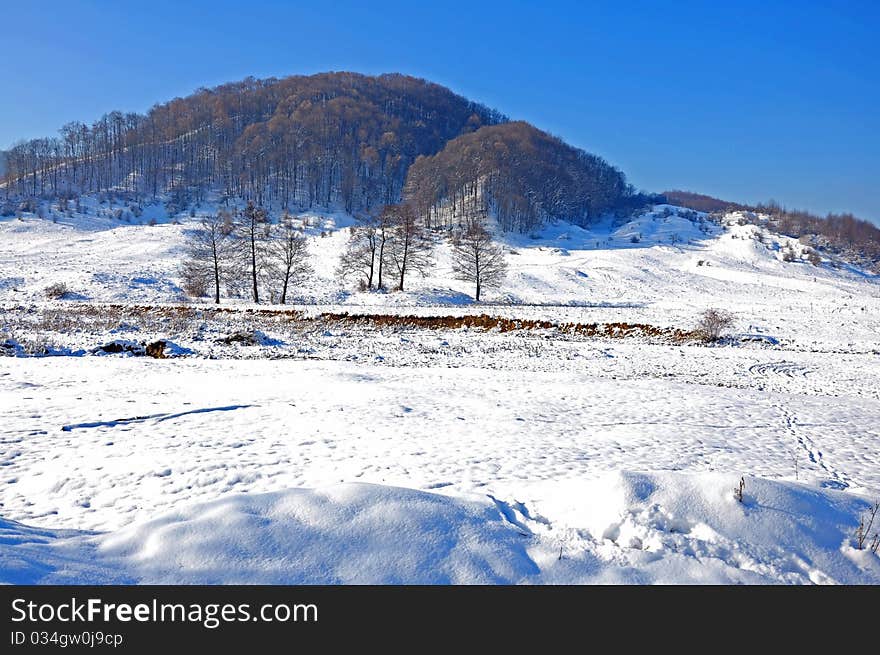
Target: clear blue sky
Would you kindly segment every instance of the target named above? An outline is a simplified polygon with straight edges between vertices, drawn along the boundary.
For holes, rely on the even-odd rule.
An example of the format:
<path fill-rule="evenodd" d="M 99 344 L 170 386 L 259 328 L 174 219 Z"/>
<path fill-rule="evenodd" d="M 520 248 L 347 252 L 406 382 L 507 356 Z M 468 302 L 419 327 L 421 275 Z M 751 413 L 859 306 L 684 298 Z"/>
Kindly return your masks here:
<path fill-rule="evenodd" d="M 705 2 L 447 2 L 226 2 L 32 1 L 4 5 L 0 101 L 0 148 L 22 138 L 50 135 L 70 119 L 90 122 L 109 110 L 139 111 L 197 88 L 245 78 L 340 70 L 405 73 L 422 76 L 560 136 L 575 145 L 599 154 L 624 170 L 636 186 L 650 190 L 685 188 L 740 201 L 774 200 L 820 212 L 848 210 L 880 222 L 880 5 L 877 1 Z"/>

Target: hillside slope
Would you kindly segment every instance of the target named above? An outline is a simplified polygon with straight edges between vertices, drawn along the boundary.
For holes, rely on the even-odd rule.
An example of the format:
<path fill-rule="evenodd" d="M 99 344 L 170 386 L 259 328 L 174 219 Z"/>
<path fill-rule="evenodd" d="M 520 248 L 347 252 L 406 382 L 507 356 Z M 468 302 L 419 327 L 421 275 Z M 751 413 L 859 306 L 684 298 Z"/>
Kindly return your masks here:
<path fill-rule="evenodd" d="M 339 282 L 334 272 L 354 218 L 343 212 L 300 213 L 315 274 L 295 292 L 296 310 L 224 297 L 221 306 L 182 297 L 179 274 L 183 240 L 201 216 L 216 212 L 220 198 L 206 199 L 193 217 L 156 203 L 135 217 L 130 207 L 88 196 L 66 213 L 50 202 L 0 222 L 0 353 L 0 395 L 0 581 L 23 583 L 128 582 L 421 583 L 879 583 L 878 554 L 856 549 L 855 528 L 880 491 L 880 287 L 878 279 L 829 256 L 813 265 L 801 244 L 728 214 L 719 224 L 698 213 L 662 204 L 627 221 L 605 218 L 586 229 L 561 221 L 527 234 L 500 237 L 510 268 L 503 285 L 475 304 L 469 284 L 454 279 L 448 242 L 438 240 L 435 267 L 426 278 L 412 277 L 405 292 L 360 292 Z M 736 318 L 725 341 L 713 345 L 652 336 L 565 331 L 560 324 L 631 323 L 689 328 L 707 306 L 731 310 Z M 449 317 L 484 314 L 509 317 L 505 328 L 454 321 Z M 137 356 L 156 339 L 166 340 L 167 359 Z M 63 299 L 47 299 L 45 288 L 61 282 L 69 289 Z M 746 486 L 742 504 L 732 491 L 741 476 Z M 439 316 L 422 324 L 398 315 Z"/>
<path fill-rule="evenodd" d="M 880 307 L 879 279 L 832 257 L 810 265 L 800 242 L 740 221 L 738 213 L 729 214 L 720 226 L 697 212 L 658 205 L 653 210 L 620 224 L 608 218 L 586 229 L 562 221 L 528 234 L 504 236 L 509 272 L 501 287 L 486 292 L 493 314 L 517 313 L 584 322 L 618 320 L 688 328 L 701 310 L 714 305 L 736 313 L 739 333 L 762 333 L 777 339 L 809 339 L 824 343 L 877 343 L 878 327 L 872 319 Z M 63 281 L 69 289 L 68 299 L 83 301 L 169 303 L 185 301 L 179 275 L 185 236 L 201 215 L 216 212 L 216 202 L 205 202 L 194 219 L 184 212 L 170 216 L 163 204 L 147 206 L 140 218 L 112 219 L 120 211 L 89 197 L 71 218 L 44 206 L 45 220 L 32 214 L 0 220 L 0 302 L 43 302 L 47 286 Z M 486 304 L 474 305 L 470 285 L 454 279 L 448 243 L 441 239 L 436 250 L 436 266 L 426 278 L 413 277 L 405 293 L 360 293 L 339 281 L 334 271 L 354 220 L 344 213 L 305 212 L 297 220 L 306 221 L 309 253 L 316 274 L 291 294 L 294 303 L 401 311 L 405 308 L 440 306 L 445 313 L 486 311 Z"/>

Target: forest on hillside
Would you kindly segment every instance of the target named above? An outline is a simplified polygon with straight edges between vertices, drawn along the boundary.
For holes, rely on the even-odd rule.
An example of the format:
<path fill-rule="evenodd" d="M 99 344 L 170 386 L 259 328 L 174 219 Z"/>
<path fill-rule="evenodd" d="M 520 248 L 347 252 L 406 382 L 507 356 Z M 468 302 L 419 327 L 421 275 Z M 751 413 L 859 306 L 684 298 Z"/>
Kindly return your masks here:
<path fill-rule="evenodd" d="M 624 175 L 598 158 L 568 146 L 519 122 L 505 130 L 483 131 L 507 123 L 506 116 L 427 81 L 398 74 L 368 76 L 352 73 L 326 73 L 265 80 L 249 79 L 208 89 L 154 107 L 144 115 L 111 111 L 90 126 L 76 121 L 62 126 L 59 136 L 20 142 L 9 151 L 3 192 L 6 199 L 67 196 L 111 190 L 142 198 L 169 194 L 178 211 L 204 198 L 209 190 L 255 202 L 258 206 L 303 207 L 340 207 L 351 213 L 375 213 L 401 199 L 410 167 L 421 156 L 430 157 L 448 148 L 440 164 L 452 162 L 462 171 L 444 176 L 450 185 L 486 174 L 492 200 L 504 217 L 505 229 L 521 229 L 543 218 L 561 216 L 579 219 L 611 207 L 627 191 Z M 432 183 L 421 191 L 417 176 L 408 182 L 415 198 L 445 199 Z M 461 161 L 462 154 L 486 156 L 485 162 Z"/>
<path fill-rule="evenodd" d="M 446 225 L 451 218 L 474 212 L 495 215 L 503 230 L 525 232 L 550 220 L 565 219 L 583 225 L 602 213 L 620 206 L 624 199 L 634 194 L 623 173 L 599 157 L 569 146 L 559 139 L 539 130 L 525 122 L 510 122 L 484 127 L 453 139 L 436 155 L 419 157 L 409 170 L 405 198 L 414 204 L 429 226 Z"/>
<path fill-rule="evenodd" d="M 29 140 L 15 145 L 8 153 L 6 194 L 33 196 L 84 193 L 115 189 L 146 196 L 170 193 L 182 203 L 201 199 L 209 188 L 254 200 L 259 204 L 275 201 L 283 205 L 342 205 L 349 211 L 390 202 L 399 196 L 409 164 L 420 154 L 431 154 L 460 133 L 505 120 L 502 114 L 465 99 L 438 85 L 403 75 L 364 76 L 349 72 L 262 80 L 250 79 L 209 89 L 153 107 L 146 115 L 111 111 L 90 126 L 75 121 L 61 128 L 59 137 Z"/>

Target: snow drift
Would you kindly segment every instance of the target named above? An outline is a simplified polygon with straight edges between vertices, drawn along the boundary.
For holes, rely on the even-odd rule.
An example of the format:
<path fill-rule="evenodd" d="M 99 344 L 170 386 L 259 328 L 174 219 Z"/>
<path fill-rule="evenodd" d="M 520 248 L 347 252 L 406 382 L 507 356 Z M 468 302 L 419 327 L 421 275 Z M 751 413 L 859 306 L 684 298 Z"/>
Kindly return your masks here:
<path fill-rule="evenodd" d="M 416 490 L 365 484 L 347 484 L 256 495 L 244 494 L 193 506 L 115 532 L 99 534 L 33 528 L 9 521 L 0 522 L 0 581 L 8 583 L 280 583 L 284 584 L 611 583 L 880 583 L 880 557 L 852 547 L 852 532 L 867 501 L 848 493 L 748 477 L 744 504 L 733 499 L 734 475 L 664 473 L 619 473 L 595 480 L 537 484 L 528 490 L 531 500 L 503 501 L 493 497 L 452 497 Z"/>

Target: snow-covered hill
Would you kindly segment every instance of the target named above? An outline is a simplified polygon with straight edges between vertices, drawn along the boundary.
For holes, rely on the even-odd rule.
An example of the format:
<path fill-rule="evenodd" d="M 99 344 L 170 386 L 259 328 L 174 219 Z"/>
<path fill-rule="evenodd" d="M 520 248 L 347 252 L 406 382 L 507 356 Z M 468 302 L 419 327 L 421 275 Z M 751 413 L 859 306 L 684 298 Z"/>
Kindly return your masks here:
<path fill-rule="evenodd" d="M 835 259 L 823 258 L 819 266 L 809 264 L 800 242 L 742 222 L 738 213 L 730 214 L 720 226 L 695 211 L 659 206 L 635 219 L 618 225 L 608 219 L 588 229 L 561 222 L 532 235 L 507 235 L 509 274 L 501 288 L 488 291 L 483 305 L 500 305 L 492 312 L 507 313 L 510 307 L 545 306 L 553 308 L 535 315 L 560 317 L 558 307 L 581 307 L 580 311 L 565 313 L 567 320 L 644 322 L 677 327 L 692 327 L 695 315 L 708 306 L 719 306 L 739 315 L 738 331 L 770 334 L 777 338 L 821 340 L 830 343 L 873 342 L 879 333 L 875 322 L 862 319 L 880 312 L 880 279 Z M 194 219 L 185 213 L 169 217 L 162 204 L 149 205 L 137 219 L 122 205 L 99 204 L 95 198 L 85 198 L 81 205 L 83 212 L 67 216 L 45 205 L 42 219 L 31 214 L 0 220 L 0 302 L 44 302 L 44 290 L 55 282 L 65 282 L 70 298 L 87 301 L 170 303 L 184 301 L 179 275 L 185 233 L 201 215 L 216 212 L 217 204 L 205 202 Z M 353 220 L 343 213 L 302 212 L 298 218 L 308 221 L 309 248 L 317 275 L 291 295 L 297 304 L 343 306 L 350 310 L 445 306 L 444 312 L 486 311 L 484 306 L 472 307 L 473 288 L 453 277 L 448 244 L 440 240 L 434 271 L 426 278 L 412 277 L 405 293 L 361 293 L 339 282 L 334 272 Z"/>
<path fill-rule="evenodd" d="M 587 229 L 560 222 L 534 234 L 505 236 L 510 273 L 502 286 L 474 304 L 470 286 L 453 278 L 448 244 L 438 245 L 436 269 L 401 293 L 360 293 L 339 283 L 333 273 L 353 219 L 343 213 L 303 212 L 316 276 L 295 292 L 298 314 L 258 314 L 246 300 L 223 301 L 238 312 L 220 313 L 183 298 L 178 275 L 185 232 L 217 204 L 205 203 L 195 215 L 168 215 L 162 205 L 147 206 L 140 216 L 87 197 L 70 217 L 52 208 L 0 220 L 0 342 L 10 337 L 9 354 L 39 352 L 38 343 L 65 357 L 0 357 L 0 582 L 48 582 L 880 582 L 880 556 L 854 549 L 854 531 L 868 504 L 880 495 L 880 280 L 831 257 L 812 265 L 800 243 L 729 215 L 719 224 L 696 212 L 663 205 L 621 224 L 608 219 Z M 492 330 L 350 323 L 319 318 L 322 312 L 440 315 L 480 314 L 581 323 L 627 322 L 688 329 L 708 306 L 734 312 L 733 338 L 716 346 L 658 340 L 595 338 L 548 329 Z M 156 360 L 94 348 L 117 338 L 132 343 L 170 338 L 178 358 Z M 70 291 L 65 300 L 47 300 L 45 288 L 62 281 Z M 257 335 L 253 346 L 226 338 L 239 330 Z M 739 476 L 746 476 L 745 503 L 732 497 Z"/>

